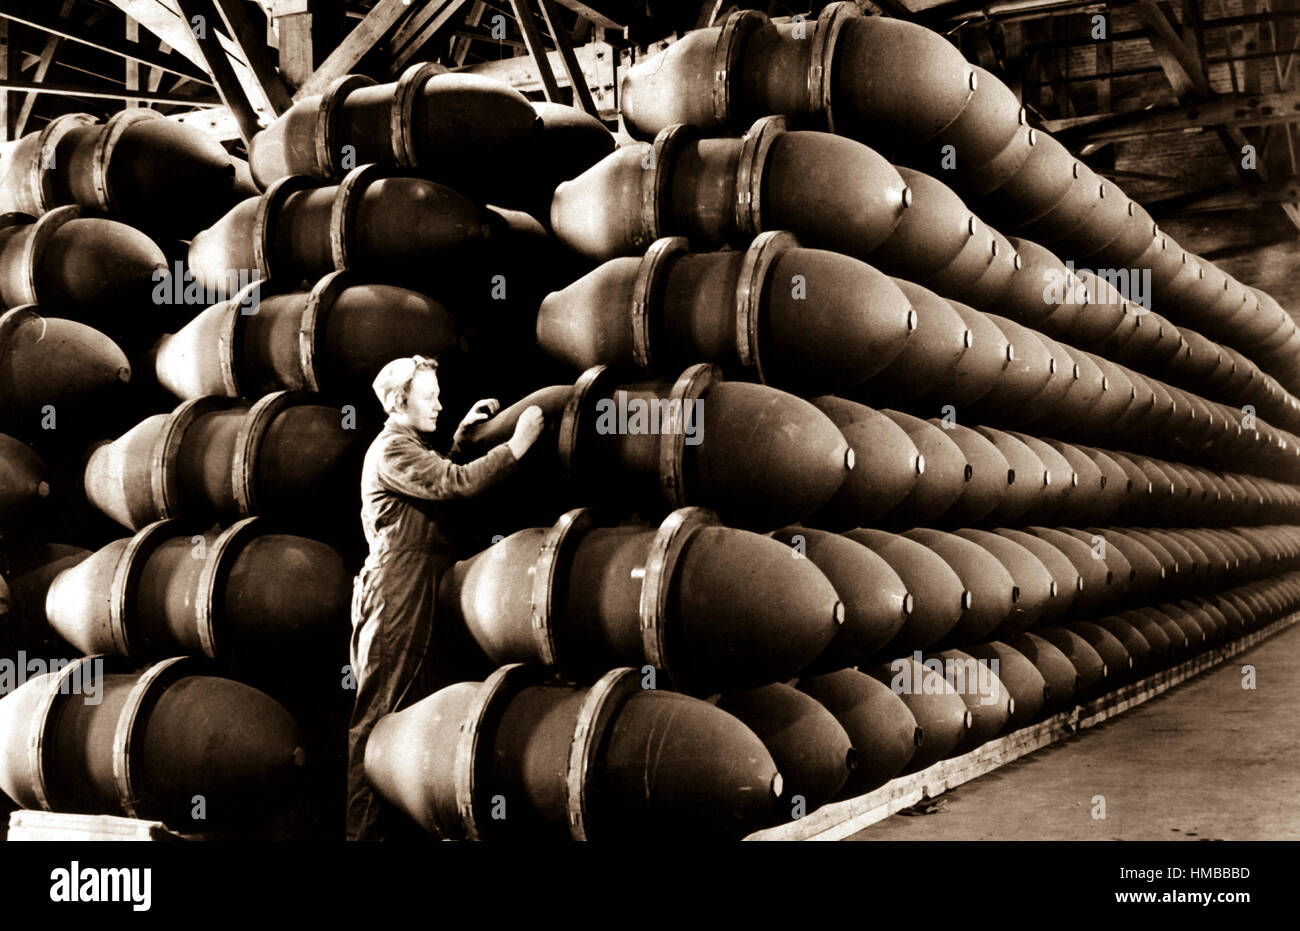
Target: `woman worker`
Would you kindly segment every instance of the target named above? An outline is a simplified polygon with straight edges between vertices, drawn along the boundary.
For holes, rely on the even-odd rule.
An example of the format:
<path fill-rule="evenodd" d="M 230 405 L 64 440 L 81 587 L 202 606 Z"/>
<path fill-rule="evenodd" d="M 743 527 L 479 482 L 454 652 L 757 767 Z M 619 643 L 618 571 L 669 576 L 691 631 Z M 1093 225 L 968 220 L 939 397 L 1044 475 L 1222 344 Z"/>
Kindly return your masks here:
<path fill-rule="evenodd" d="M 493 399 L 477 401 L 457 429 L 449 458 L 429 449 L 423 436 L 435 430 L 440 409 L 436 361 L 417 356 L 391 361 L 372 384 L 389 418 L 365 455 L 361 481 L 363 530 L 371 551 L 353 586 L 351 660 L 357 691 L 349 732 L 347 836 L 349 840 L 382 839 L 407 819 L 382 801 L 368 784 L 363 767 L 366 738 L 380 718 L 426 696 L 438 657 L 426 655 L 435 643 L 434 613 L 437 579 L 455 558 L 454 548 L 439 526 L 441 501 L 472 496 L 513 472 L 518 461 L 540 435 L 544 419 L 540 408 L 532 405 L 521 414 L 511 439 L 468 464 L 455 464 L 464 430 L 496 413 L 500 404 Z"/>

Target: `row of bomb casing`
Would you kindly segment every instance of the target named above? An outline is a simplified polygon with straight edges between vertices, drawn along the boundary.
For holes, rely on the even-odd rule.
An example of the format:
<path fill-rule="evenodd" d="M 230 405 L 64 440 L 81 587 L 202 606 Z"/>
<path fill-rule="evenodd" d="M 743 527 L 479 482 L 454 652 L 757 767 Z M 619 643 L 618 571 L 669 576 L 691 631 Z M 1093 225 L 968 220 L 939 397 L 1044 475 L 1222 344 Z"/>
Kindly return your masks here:
<path fill-rule="evenodd" d="M 574 176 L 574 163 L 592 164 L 613 149 L 613 137 L 598 120 L 573 107 L 531 102 L 507 85 L 473 74 L 451 74 L 432 62 L 410 66 L 397 81 L 379 85 L 359 74 L 337 78 L 323 93 L 303 98 L 250 141 L 250 165 L 253 176 L 264 191 L 284 177 L 299 176 L 329 182 L 341 181 L 352 167 L 373 162 L 450 185 L 475 199 L 528 211 L 544 219 L 551 192 L 559 182 Z M 518 169 L 525 157 L 530 165 L 527 173 Z"/>
<path fill-rule="evenodd" d="M 1293 486 L 1240 473 L 1219 473 L 1147 456 L 1036 438 L 1027 434 L 917 418 L 824 395 L 807 400 L 763 385 L 721 380 L 715 367 L 700 363 L 673 380 L 624 380 L 605 366 L 590 369 L 572 386 L 552 386 L 533 393 L 466 434 L 466 449 L 487 449 L 509 436 L 519 412 L 535 403 L 545 409 L 550 430 L 526 473 L 510 478 L 481 498 L 477 513 L 481 540 L 532 523 L 548 523 L 557 491 L 564 501 L 648 516 L 687 504 L 709 507 L 737 526 L 769 530 L 797 520 L 824 527 L 1007 524 L 1049 520 L 1102 521 L 1123 507 L 1154 522 L 1246 523 L 1265 518 L 1267 508 L 1294 509 Z"/>
<path fill-rule="evenodd" d="M 668 127 L 654 142 L 625 146 L 578 178 L 559 187 L 552 208 L 552 227 L 568 247 L 594 261 L 643 253 L 655 238 L 681 234 L 700 250 L 748 244 L 759 232 L 789 231 L 804 244 L 871 261 L 884 272 L 910 279 L 950 299 L 999 313 L 1061 340 L 1095 351 L 1169 380 L 1193 385 L 1238 406 L 1245 404 L 1281 424 L 1300 424 L 1300 401 L 1243 355 L 1181 330 L 1169 321 L 1124 298 L 1107 276 L 1077 273 L 1049 251 L 1026 239 L 1011 241 L 983 223 L 944 184 L 920 172 L 896 169 L 865 145 L 823 133 L 785 130 L 778 118 L 764 118 L 742 139 L 698 139 L 683 126 Z M 765 273 L 782 260 L 774 255 L 765 262 L 751 260 L 754 270 Z"/>
<path fill-rule="evenodd" d="M 1157 671 L 1284 616 L 1300 605 L 1300 579 L 1293 573 L 1195 599 L 1031 634 L 925 656 L 926 664 L 910 656 L 861 670 L 848 669 L 716 696 L 708 702 L 647 687 L 644 670 L 616 668 L 587 688 L 546 682 L 544 673 L 523 665 L 506 665 L 480 682 L 459 682 L 379 722 L 367 746 L 366 771 L 380 792 L 427 830 L 443 838 L 541 838 L 608 839 L 661 831 L 730 838 L 798 817 L 833 799 L 861 794 L 894 777 L 976 749 L 992 738 L 1136 677 Z"/>
<path fill-rule="evenodd" d="M 1295 360 L 1300 334 L 1293 320 L 1271 297 L 1236 281 L 1159 231 L 1149 214 L 1113 183 L 1101 178 L 1047 134 L 1031 128 L 1015 94 L 995 76 L 967 61 L 939 34 L 903 21 L 864 16 L 850 3 L 833 3 L 824 8 L 816 23 L 776 24 L 749 10 L 735 14 L 720 26 L 699 30 L 630 70 L 622 89 L 625 119 L 631 133 L 645 139 L 674 123 L 687 123 L 708 132 L 741 131 L 754 119 L 771 113 L 811 119 L 815 125 L 871 145 L 896 161 L 929 171 L 948 166 L 962 192 L 975 199 L 978 209 L 1018 235 L 1042 242 L 1081 264 L 1149 270 L 1163 310 L 1185 323 L 1250 354 L 1294 391 L 1300 390 L 1300 371 Z"/>
<path fill-rule="evenodd" d="M 170 658 L 134 673 L 130 663 L 100 656 L 82 658 L 28 680 L 0 700 L 0 790 L 26 809 L 93 814 L 115 814 L 164 822 L 182 834 L 264 832 L 266 824 L 279 820 L 284 831 L 292 828 L 285 815 L 303 784 L 304 751 L 300 731 L 289 713 L 265 693 L 242 683 L 212 675 L 200 663 L 185 657 Z"/>
<path fill-rule="evenodd" d="M 253 189 L 247 163 L 229 155 L 211 136 L 146 109 L 126 109 L 100 124 L 92 115 L 72 112 L 19 139 L 9 161 L 11 167 L 0 181 L 0 211 L 39 216 L 63 206 L 77 206 L 118 219 L 161 240 L 188 239 Z"/>
<path fill-rule="evenodd" d="M 832 670 L 909 650 L 966 644 L 1017 635 L 1032 628 L 1243 584 L 1295 568 L 1300 549 L 1293 526 L 1208 528 L 1042 527 L 944 531 L 917 528 L 901 534 L 862 528 L 839 534 L 796 525 L 766 536 L 717 524 L 716 515 L 697 507 L 675 511 L 657 527 L 632 521 L 611 525 L 586 508 L 567 513 L 552 526 L 520 530 L 454 567 L 439 587 L 440 609 L 449 622 L 463 627 L 483 653 L 482 670 L 513 661 L 555 667 L 564 675 L 587 681 L 614 664 L 654 668 L 668 685 L 696 693 L 757 686 L 811 671 Z"/>
<path fill-rule="evenodd" d="M 538 343 L 555 358 L 577 367 L 600 363 L 666 374 L 686 358 L 716 362 L 727 372 L 806 394 L 834 390 L 846 397 L 902 405 L 915 412 L 948 412 L 948 419 L 1018 426 L 1130 444 L 1174 444 L 1219 465 L 1259 459 L 1257 441 L 1273 447 L 1275 466 L 1283 476 L 1294 453 L 1286 432 L 1276 431 L 1248 408 L 1231 409 L 1056 340 L 999 315 L 985 314 L 835 252 L 800 248 L 786 232 L 760 233 L 746 251 L 690 254 L 681 238 L 658 239 L 642 258 L 615 258 L 543 301 L 537 324 Z M 1249 385 L 1230 364 L 1204 379 L 1209 384 Z"/>

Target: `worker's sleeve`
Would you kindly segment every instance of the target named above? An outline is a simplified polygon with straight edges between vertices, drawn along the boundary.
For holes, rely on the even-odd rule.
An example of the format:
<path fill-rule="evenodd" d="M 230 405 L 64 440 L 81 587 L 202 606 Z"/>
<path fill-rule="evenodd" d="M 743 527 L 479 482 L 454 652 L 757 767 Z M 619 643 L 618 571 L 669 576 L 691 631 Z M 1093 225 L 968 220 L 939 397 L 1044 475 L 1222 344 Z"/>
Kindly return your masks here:
<path fill-rule="evenodd" d="M 384 449 L 378 464 L 378 476 L 381 486 L 392 492 L 426 500 L 440 500 L 473 496 L 513 472 L 518 464 L 507 443 L 498 445 L 482 457 L 464 465 L 457 464 L 433 451 L 426 449 L 412 438 L 396 437 Z"/>

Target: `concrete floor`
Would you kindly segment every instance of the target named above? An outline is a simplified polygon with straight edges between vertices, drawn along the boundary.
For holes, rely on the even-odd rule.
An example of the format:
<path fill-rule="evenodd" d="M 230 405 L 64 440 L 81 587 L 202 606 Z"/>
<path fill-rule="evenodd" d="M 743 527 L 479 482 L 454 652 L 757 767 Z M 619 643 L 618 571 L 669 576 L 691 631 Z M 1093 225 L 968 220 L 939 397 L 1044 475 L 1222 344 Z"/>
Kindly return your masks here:
<path fill-rule="evenodd" d="M 1102 724 L 1032 754 L 940 796 L 932 814 L 895 815 L 852 836 L 848 840 L 1106 840 L 1300 840 L 1300 627 L 1299 623 L 1216 668 Z M 1256 689 L 1243 689 L 1243 665 L 1256 667 Z M 1105 819 L 1093 818 L 1097 795 L 1105 797 Z"/>

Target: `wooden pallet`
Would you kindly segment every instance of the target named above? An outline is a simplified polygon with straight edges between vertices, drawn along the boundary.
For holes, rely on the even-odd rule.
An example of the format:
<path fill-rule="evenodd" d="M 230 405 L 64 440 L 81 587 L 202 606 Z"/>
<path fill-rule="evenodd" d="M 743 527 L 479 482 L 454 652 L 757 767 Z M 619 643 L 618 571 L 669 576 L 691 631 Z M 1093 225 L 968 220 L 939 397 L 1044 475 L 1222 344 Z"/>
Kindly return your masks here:
<path fill-rule="evenodd" d="M 940 761 L 921 771 L 897 778 L 863 796 L 823 806 L 799 819 L 751 834 L 744 840 L 841 840 L 895 813 L 994 770 L 1010 762 L 1124 712 L 1213 667 L 1300 621 L 1299 612 L 1186 662 L 1137 681 L 1070 710 L 991 741 L 964 755 Z"/>

